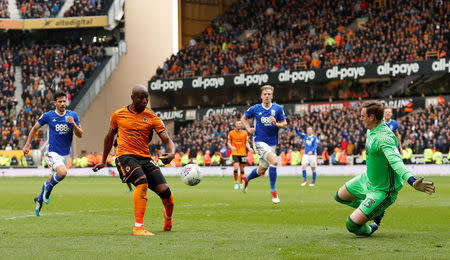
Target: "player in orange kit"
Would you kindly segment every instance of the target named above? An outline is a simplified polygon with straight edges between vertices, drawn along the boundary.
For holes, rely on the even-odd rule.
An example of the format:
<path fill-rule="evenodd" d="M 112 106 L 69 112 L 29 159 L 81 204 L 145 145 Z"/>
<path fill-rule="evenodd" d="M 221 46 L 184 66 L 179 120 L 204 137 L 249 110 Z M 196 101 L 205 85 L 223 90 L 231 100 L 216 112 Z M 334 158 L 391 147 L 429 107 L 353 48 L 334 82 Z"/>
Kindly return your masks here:
<path fill-rule="evenodd" d="M 235 125 L 235 129 L 229 132 L 228 139 L 228 146 L 232 151 L 232 155 L 234 170 L 234 182 L 235 180 L 234 188 L 235 190 L 242 189 L 243 182 L 241 177 L 244 176 L 244 167 L 247 162 L 247 149 L 253 151 L 249 144 L 248 139 L 248 133 L 244 130 L 242 130 L 242 121 L 236 121 Z M 240 173 L 239 184 L 238 182 L 238 169 L 240 169 Z"/>

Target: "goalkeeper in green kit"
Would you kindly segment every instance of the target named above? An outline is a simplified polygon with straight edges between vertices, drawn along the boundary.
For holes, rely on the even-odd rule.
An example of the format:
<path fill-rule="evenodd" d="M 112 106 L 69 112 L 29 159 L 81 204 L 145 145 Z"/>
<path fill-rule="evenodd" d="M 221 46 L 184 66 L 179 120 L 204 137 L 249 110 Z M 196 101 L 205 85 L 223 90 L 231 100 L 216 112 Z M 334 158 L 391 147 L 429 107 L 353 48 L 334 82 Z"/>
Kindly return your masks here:
<path fill-rule="evenodd" d="M 432 181 L 424 181 L 422 177 L 418 179 L 414 178 L 411 173 L 404 165 L 398 150 L 398 142 L 395 135 L 383 121 L 383 116 L 384 108 L 381 102 L 375 101 L 367 101 L 362 106 L 360 117 L 367 131 L 366 140 L 366 152 L 367 172 L 353 178 L 338 190 L 335 196 L 336 201 L 357 209 L 346 219 L 346 226 L 349 231 L 357 235 L 364 236 L 369 236 L 377 230 L 385 211 L 390 205 L 394 203 L 400 190 L 403 186 L 402 179 L 406 181 L 417 190 L 431 195 L 436 191 Z M 371 220 L 375 221 L 371 225 L 365 224 Z"/>

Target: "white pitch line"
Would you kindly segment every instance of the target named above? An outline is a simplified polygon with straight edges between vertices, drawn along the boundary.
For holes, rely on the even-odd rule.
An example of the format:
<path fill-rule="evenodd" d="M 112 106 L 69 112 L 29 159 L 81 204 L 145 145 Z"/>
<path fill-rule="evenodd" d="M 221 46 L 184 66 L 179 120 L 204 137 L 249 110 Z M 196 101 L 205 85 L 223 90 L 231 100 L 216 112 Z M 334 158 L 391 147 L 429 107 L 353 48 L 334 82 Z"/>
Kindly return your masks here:
<path fill-rule="evenodd" d="M 81 210 L 77 212 L 64 212 L 46 213 L 41 215 L 41 216 L 60 215 L 71 215 L 79 213 L 89 213 L 104 212 L 117 211 L 120 209 L 115 208 L 113 209 L 109 209 L 91 210 L 93 209 L 87 210 Z M 14 220 L 24 218 L 32 217 L 36 217 L 36 215 L 21 215 L 23 216 L 19 216 L 4 218 L 4 220 Z"/>

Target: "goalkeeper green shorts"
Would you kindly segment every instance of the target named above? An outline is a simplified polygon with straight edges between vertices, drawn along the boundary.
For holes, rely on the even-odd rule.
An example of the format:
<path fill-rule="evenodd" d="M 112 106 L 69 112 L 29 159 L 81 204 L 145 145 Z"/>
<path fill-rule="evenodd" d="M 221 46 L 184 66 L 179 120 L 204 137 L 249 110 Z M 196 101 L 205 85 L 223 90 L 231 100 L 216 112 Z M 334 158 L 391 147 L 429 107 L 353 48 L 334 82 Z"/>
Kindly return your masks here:
<path fill-rule="evenodd" d="M 371 220 L 372 220 L 386 210 L 390 205 L 394 203 L 397 197 L 398 193 L 397 192 L 391 193 L 393 192 L 375 190 L 368 187 L 368 182 L 367 173 L 361 174 L 348 181 L 345 185 L 348 191 L 355 196 L 364 201 L 359 205 L 359 209 Z"/>

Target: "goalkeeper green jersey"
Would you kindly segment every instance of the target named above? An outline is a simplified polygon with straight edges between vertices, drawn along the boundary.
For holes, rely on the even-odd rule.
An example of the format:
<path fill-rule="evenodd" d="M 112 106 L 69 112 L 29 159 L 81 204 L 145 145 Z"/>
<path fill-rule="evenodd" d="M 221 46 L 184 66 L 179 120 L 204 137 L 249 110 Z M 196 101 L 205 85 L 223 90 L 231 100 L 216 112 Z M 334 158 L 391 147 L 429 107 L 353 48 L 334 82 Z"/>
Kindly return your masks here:
<path fill-rule="evenodd" d="M 366 141 L 366 158 L 368 182 L 367 187 L 370 190 L 376 191 L 377 190 L 393 192 L 398 192 L 403 186 L 402 179 L 406 181 L 412 176 L 411 172 L 405 167 L 398 150 L 398 142 L 394 134 L 386 124 L 385 122 L 381 122 L 377 127 L 372 130 L 367 130 Z"/>

